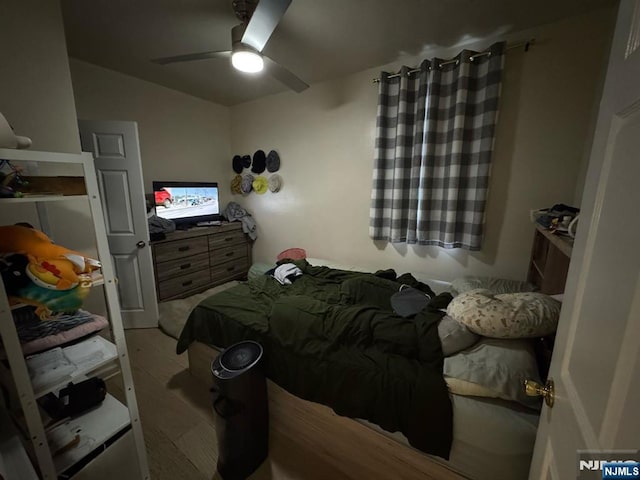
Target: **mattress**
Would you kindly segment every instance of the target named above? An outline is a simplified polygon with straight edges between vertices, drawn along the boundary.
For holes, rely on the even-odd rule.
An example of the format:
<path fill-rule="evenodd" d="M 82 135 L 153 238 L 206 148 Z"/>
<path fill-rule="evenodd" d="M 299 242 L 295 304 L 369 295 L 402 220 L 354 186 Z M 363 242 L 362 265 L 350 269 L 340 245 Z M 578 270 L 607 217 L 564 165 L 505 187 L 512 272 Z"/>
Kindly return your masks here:
<path fill-rule="evenodd" d="M 453 433 L 453 443 L 448 461 L 432 456 L 434 460 L 444 464 L 458 472 L 475 480 L 527 480 L 536 434 L 539 416 L 533 411 L 504 400 L 451 395 L 454 422 Z M 403 435 L 398 432 L 390 433 L 371 423 L 364 420 L 358 420 L 363 424 L 411 448 Z"/>

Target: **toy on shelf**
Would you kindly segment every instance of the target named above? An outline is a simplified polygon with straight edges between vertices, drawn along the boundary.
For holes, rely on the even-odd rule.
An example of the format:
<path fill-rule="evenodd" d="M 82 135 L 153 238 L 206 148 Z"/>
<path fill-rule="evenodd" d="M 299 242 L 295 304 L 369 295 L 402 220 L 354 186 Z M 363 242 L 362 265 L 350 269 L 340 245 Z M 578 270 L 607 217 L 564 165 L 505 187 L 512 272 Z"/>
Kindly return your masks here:
<path fill-rule="evenodd" d="M 27 137 L 15 135 L 13 130 L 1 112 L 0 114 L 0 148 L 24 149 L 30 147 L 32 143 L 31 139 Z"/>
<path fill-rule="evenodd" d="M 22 193 L 18 189 L 25 186 L 29 183 L 22 175 L 21 169 L 11 164 L 11 161 L 0 159 L 0 198 L 22 197 Z"/>
<path fill-rule="evenodd" d="M 35 306 L 38 317 L 43 320 L 55 318 L 54 313 L 71 313 L 80 308 L 92 285 L 91 272 L 100 267 L 100 262 L 87 257 L 80 253 L 55 244 L 42 232 L 26 226 L 0 226 L 0 252 L 3 256 L 0 262 L 0 268 L 10 302 L 14 304 L 22 303 Z"/>

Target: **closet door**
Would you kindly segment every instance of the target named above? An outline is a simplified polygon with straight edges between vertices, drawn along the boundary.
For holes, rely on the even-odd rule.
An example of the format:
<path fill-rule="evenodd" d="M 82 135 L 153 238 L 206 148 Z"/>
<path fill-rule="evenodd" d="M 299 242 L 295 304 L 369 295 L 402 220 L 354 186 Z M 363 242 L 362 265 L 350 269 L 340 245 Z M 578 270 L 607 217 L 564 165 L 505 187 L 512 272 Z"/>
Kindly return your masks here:
<path fill-rule="evenodd" d="M 117 279 L 120 305 L 125 328 L 150 328 L 158 326 L 158 309 L 151 251 L 149 244 L 149 236 L 137 126 L 136 122 L 116 121 L 91 121 L 79 120 L 79 127 L 83 151 L 93 152 L 98 183 L 104 211 L 106 233 Z"/>

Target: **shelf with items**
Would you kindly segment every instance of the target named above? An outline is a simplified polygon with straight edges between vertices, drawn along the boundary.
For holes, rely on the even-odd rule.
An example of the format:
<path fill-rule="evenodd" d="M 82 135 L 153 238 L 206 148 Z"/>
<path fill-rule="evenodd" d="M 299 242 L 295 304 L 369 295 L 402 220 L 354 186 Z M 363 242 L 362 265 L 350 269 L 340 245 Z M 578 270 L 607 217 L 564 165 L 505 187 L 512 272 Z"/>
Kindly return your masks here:
<path fill-rule="evenodd" d="M 106 376 L 113 376 L 119 373 L 119 366 L 113 362 L 118 358 L 116 346 L 98 334 L 95 334 L 69 346 L 55 347 L 43 352 L 28 356 L 25 359 L 34 393 L 34 397 L 38 399 L 46 394 L 63 387 L 70 382 L 74 382 L 89 375 Z M 4 364 L 0 364 L 0 383 L 10 388 L 11 378 L 11 372 Z"/>
<path fill-rule="evenodd" d="M 26 359 L 14 320 L 23 305 L 10 306 L 4 284 L 0 278 L 0 335 L 6 358 L 6 362 L 0 362 L 0 376 L 4 382 L 12 382 L 12 390 L 4 388 L 5 400 L 10 402 L 7 409 L 22 425 L 21 440 L 27 444 L 32 463 L 42 480 L 55 480 L 62 473 L 78 472 L 97 455 L 108 456 L 111 449 L 107 447 L 125 431 L 130 431 L 137 467 L 130 470 L 141 474 L 135 478 L 149 480 L 148 466 L 120 311 L 114 270 L 107 240 L 105 223 L 92 155 L 88 153 L 70 154 L 0 149 L 0 159 L 21 162 L 30 169 L 32 161 L 47 164 L 72 164 L 74 173 L 81 166 L 83 191 L 78 190 L 77 179 L 70 180 L 76 194 L 64 195 L 54 188 L 48 189 L 48 182 L 61 177 L 43 177 L 33 184 L 36 191 L 19 198 L 0 198 L 0 206 L 7 205 L 0 212 L 0 225 L 11 224 L 23 220 L 23 209 L 36 213 L 36 218 L 29 214 L 47 234 L 46 204 L 53 202 L 65 211 L 78 208 L 78 201 L 88 204 L 93 231 L 88 231 L 85 240 L 95 241 L 97 257 L 102 264 L 101 271 L 93 272 L 92 285 L 100 284 L 106 300 L 110 341 L 96 335 L 53 353 L 45 354 L 40 360 L 55 356 L 61 361 L 58 375 L 32 378 L 29 363 L 33 372 L 33 358 Z M 65 386 L 70 382 L 77 382 L 89 376 L 119 374 L 125 387 L 123 404 L 108 394 L 102 404 L 71 419 L 65 428 L 78 427 L 90 441 L 84 446 L 80 441 L 67 450 L 56 454 L 57 444 L 51 438 L 57 434 L 45 426 L 45 420 L 38 403 L 38 398 Z M 43 173 L 57 173 L 61 169 L 38 165 L 32 170 Z M 63 200 L 73 200 L 70 205 Z"/>
<path fill-rule="evenodd" d="M 92 460 L 97 453 L 113 440 L 124 432 L 130 429 L 131 424 L 128 408 L 111 395 L 107 393 L 104 399 L 99 405 L 78 415 L 54 420 L 40 407 L 40 412 L 45 428 L 45 435 L 49 449 L 52 453 L 53 461 L 57 475 L 64 479 L 81 469 L 82 465 Z M 18 417 L 15 422 L 26 433 L 25 419 Z M 75 379 L 79 382 L 87 379 L 86 376 Z M 54 391 L 54 395 L 59 395 L 60 391 Z"/>
<path fill-rule="evenodd" d="M 108 393 L 101 405 L 77 417 L 69 419 L 46 430 L 47 440 L 54 456 L 54 465 L 58 474 L 65 472 L 89 455 L 95 450 L 100 448 L 112 438 L 130 426 L 128 408 Z M 65 448 L 70 442 L 77 442 L 73 448 Z"/>
<path fill-rule="evenodd" d="M 532 249 L 529 264 L 528 281 L 537 287 L 541 293 L 550 294 L 558 294 L 563 292 L 566 281 L 572 250 L 572 239 L 554 234 L 541 226 L 536 224 Z"/>
<path fill-rule="evenodd" d="M 67 384 L 111 362 L 117 358 L 117 350 L 115 345 L 98 335 L 94 335 L 86 340 L 64 348 L 56 348 L 42 353 L 27 357 L 26 361 L 31 377 L 35 397 L 38 398 Z"/>
<path fill-rule="evenodd" d="M 566 256 L 570 258 L 572 254 L 574 239 L 568 236 L 559 233 L 555 233 L 551 231 L 546 229 L 540 225 L 536 223 L 536 230 L 542 234 L 548 241 L 556 247 Z"/>

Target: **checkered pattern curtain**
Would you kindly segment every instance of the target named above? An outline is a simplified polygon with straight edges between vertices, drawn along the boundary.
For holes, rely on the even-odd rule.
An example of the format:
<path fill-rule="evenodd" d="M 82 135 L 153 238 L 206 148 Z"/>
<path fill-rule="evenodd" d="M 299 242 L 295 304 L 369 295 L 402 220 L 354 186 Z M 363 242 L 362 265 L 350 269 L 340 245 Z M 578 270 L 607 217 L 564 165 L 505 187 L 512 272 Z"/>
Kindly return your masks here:
<path fill-rule="evenodd" d="M 498 108 L 505 43 L 500 41 L 489 48 L 490 54 L 469 59 L 475 52 L 464 50 L 455 58 L 456 62 L 441 65 L 447 61 L 437 58 L 423 62 L 419 72 L 409 75 L 405 66 L 400 75 L 389 79 L 390 74 L 383 72 L 380 81 L 370 222 L 370 236 L 375 240 L 476 250 L 480 250 L 483 234 L 484 216 Z"/>

